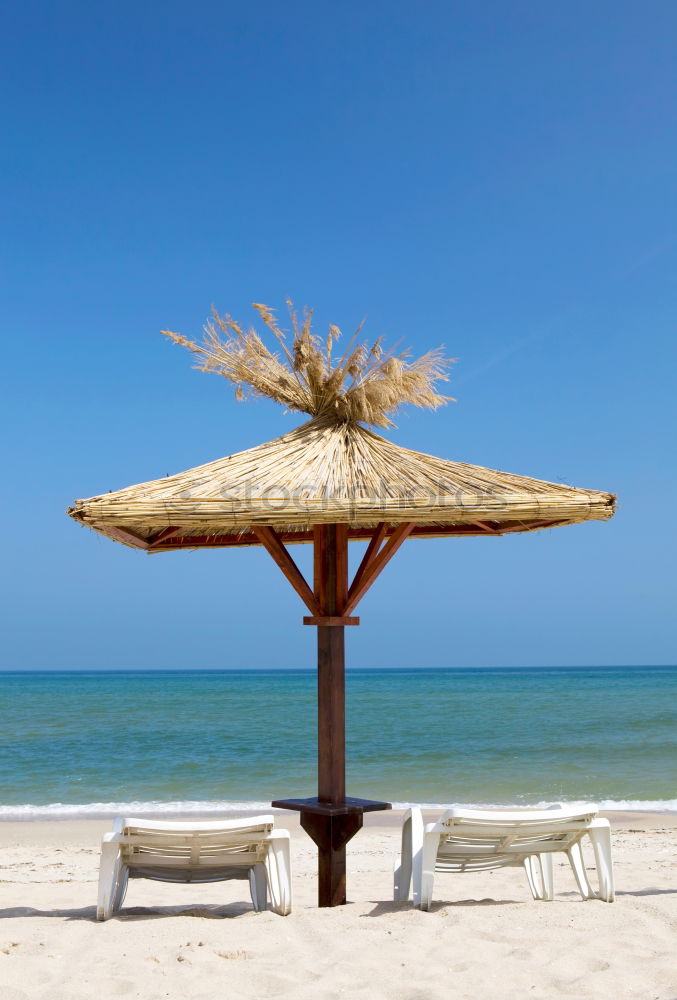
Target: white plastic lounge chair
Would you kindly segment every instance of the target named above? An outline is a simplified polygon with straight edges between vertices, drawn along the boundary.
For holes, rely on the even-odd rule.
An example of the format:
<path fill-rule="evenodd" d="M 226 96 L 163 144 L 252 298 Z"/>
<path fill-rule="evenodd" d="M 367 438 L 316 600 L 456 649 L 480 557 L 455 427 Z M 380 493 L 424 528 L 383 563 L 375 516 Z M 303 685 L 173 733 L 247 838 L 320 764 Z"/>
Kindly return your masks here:
<path fill-rule="evenodd" d="M 165 822 L 119 817 L 114 821 L 113 831 L 103 836 L 100 867 L 97 920 L 107 920 L 122 907 L 129 877 L 180 883 L 203 883 L 234 879 L 248 879 L 255 910 L 266 910 L 268 894 L 273 912 L 286 916 L 291 910 L 290 836 L 287 831 L 273 829 L 273 815 L 225 821 L 191 822 Z"/>
<path fill-rule="evenodd" d="M 401 860 L 394 873 L 394 897 L 396 901 L 408 900 L 413 876 L 413 903 L 426 911 L 431 908 L 435 871 L 459 872 L 478 871 L 511 866 L 524 866 L 533 898 L 539 900 L 554 899 L 552 856 L 554 852 L 565 852 L 570 861 L 579 891 L 584 899 L 597 898 L 611 903 L 614 898 L 613 876 L 610 846 L 610 825 L 607 819 L 597 819 L 597 807 L 591 806 L 584 811 L 555 807 L 544 810 L 517 810 L 513 811 L 450 809 L 436 822 L 425 825 L 419 808 L 406 812 L 403 823 Z M 593 846 L 600 891 L 595 890 L 588 879 L 581 849 L 581 839 L 589 836 Z"/>

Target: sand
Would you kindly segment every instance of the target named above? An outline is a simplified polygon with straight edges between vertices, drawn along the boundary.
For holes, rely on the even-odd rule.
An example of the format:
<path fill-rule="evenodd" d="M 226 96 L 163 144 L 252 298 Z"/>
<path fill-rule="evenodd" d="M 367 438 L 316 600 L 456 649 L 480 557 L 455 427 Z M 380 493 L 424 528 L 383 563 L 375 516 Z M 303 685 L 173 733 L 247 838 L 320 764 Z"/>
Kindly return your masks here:
<path fill-rule="evenodd" d="M 677 815 L 614 814 L 612 838 L 617 896 L 615 904 L 580 900 L 568 867 L 555 860 L 555 901 L 534 903 L 519 868 L 474 875 L 438 875 L 433 911 L 425 913 L 392 901 L 392 867 L 399 840 L 399 816 L 374 813 L 349 847 L 348 905 L 333 909 L 316 909 L 315 850 L 292 816 L 280 821 L 292 831 L 294 909 L 289 917 L 253 912 L 244 881 L 196 886 L 173 886 L 141 880 L 132 882 L 121 915 L 103 924 L 95 921 L 99 841 L 108 821 L 0 823 L 0 1000 L 80 1000 L 85 997 L 190 1000 L 267 997 L 320 998 L 385 998 L 399 1000 L 507 998 L 640 998 L 644 1000 L 677 1000 Z"/>

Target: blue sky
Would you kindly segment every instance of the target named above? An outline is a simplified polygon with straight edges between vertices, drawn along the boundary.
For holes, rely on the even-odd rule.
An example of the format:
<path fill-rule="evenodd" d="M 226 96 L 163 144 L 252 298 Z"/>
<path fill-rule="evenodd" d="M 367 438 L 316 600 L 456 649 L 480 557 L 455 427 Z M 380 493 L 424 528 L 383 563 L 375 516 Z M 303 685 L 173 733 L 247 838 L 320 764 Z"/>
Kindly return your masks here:
<path fill-rule="evenodd" d="M 435 413 L 401 411 L 392 440 L 443 457 L 619 493 L 619 512 L 613 521 L 500 539 L 409 542 L 360 606 L 362 626 L 348 635 L 351 666 L 589 665 L 675 663 L 674 598 L 675 263 L 677 259 L 674 3 L 409 2 L 277 3 L 27 3 L 3 11 L 2 289 L 5 535 L 1 633 L 4 669 L 312 666 L 315 636 L 301 626 L 302 604 L 262 550 L 144 556 L 78 528 L 63 513 L 73 499 L 163 476 L 273 438 L 301 421 L 268 402 L 237 404 L 226 381 L 194 372 L 188 355 L 159 337 L 161 327 L 197 335 L 211 305 L 249 321 L 253 299 L 281 307 L 286 296 L 315 307 L 319 327 L 334 321 L 347 332 L 366 315 L 366 333 L 404 340 L 416 352 L 441 344 L 458 360 L 450 390 L 458 401 Z"/>

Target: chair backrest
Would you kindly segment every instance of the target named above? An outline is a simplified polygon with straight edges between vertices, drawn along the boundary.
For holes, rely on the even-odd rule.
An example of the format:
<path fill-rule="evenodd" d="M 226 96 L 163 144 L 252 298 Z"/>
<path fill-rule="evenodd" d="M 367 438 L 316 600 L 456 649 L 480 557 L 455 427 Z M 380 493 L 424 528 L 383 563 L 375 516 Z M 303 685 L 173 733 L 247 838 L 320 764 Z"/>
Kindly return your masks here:
<path fill-rule="evenodd" d="M 539 853 L 565 850 L 581 838 L 599 810 L 592 805 L 583 810 L 578 809 L 514 810 L 510 811 L 451 809 L 442 816 L 436 826 L 436 831 L 445 834 L 439 848 L 441 853 L 452 853 L 458 848 L 464 853 L 476 850 L 480 853 L 512 854 Z"/>
<path fill-rule="evenodd" d="M 131 868 L 195 869 L 206 868 L 213 870 L 222 867 L 234 868 L 239 867 L 249 868 L 263 859 L 266 851 L 266 842 L 275 822 L 270 814 L 241 820 L 196 822 L 162 822 L 130 817 L 117 819 L 114 827 L 124 863 Z"/>

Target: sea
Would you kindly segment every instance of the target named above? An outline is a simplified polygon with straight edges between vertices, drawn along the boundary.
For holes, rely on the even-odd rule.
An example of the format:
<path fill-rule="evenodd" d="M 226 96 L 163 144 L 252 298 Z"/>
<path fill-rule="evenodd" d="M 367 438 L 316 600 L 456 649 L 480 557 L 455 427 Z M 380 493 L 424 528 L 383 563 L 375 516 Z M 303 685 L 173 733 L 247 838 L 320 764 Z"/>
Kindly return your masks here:
<path fill-rule="evenodd" d="M 387 800 L 398 808 L 409 804 L 487 806 L 595 802 L 603 809 L 677 811 L 677 667 L 638 667 L 348 670 L 346 681 L 348 795 Z M 0 672 L 0 821 L 106 817 L 119 813 L 178 816 L 267 809 L 274 798 L 308 796 L 316 793 L 316 673 L 311 670 L 240 670 L 220 671 Z"/>

